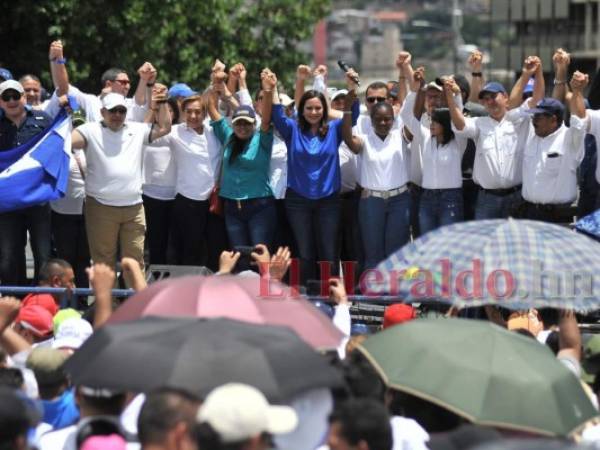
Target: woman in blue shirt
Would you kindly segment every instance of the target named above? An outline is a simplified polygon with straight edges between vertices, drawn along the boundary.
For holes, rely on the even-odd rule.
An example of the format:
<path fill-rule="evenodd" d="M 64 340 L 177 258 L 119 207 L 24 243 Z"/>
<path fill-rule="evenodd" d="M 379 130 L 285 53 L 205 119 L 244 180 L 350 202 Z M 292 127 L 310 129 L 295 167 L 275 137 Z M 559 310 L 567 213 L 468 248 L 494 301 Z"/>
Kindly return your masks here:
<path fill-rule="evenodd" d="M 270 125 L 271 99 L 264 96 L 265 109 L 259 132 L 255 130 L 256 116 L 253 109 L 246 105 L 239 106 L 233 113 L 231 126 L 219 113 L 217 105 L 219 95 L 224 89 L 223 81 L 213 84 L 213 90 L 209 93 L 208 110 L 214 133 L 224 147 L 219 196 L 224 199 L 224 208 L 226 228 L 231 246 L 255 246 L 262 243 L 271 248 L 277 227 L 277 218 L 274 198 L 269 182 L 269 171 L 273 141 L 273 132 Z"/>
<path fill-rule="evenodd" d="M 273 104 L 272 119 L 275 126 L 285 141 L 288 151 L 288 174 L 285 204 L 288 217 L 299 250 L 301 283 L 305 284 L 307 280 L 316 278 L 316 261 L 323 261 L 334 265 L 329 267 L 321 265 L 321 278 L 339 274 L 339 259 L 337 245 L 340 220 L 340 166 L 338 149 L 342 142 L 341 119 L 328 122 L 328 107 L 325 97 L 319 91 L 311 90 L 304 93 L 299 102 L 297 112 L 297 120 L 286 117 L 283 107 L 279 103 L 276 87 L 276 78 L 272 77 L 267 81 L 271 84 L 265 88 L 273 91 Z M 346 76 L 349 91 L 355 89 L 358 75 L 351 69 Z M 359 113 L 359 104 L 357 100 L 352 107 L 352 111 L 344 111 L 344 114 L 352 114 L 354 125 L 357 121 Z"/>

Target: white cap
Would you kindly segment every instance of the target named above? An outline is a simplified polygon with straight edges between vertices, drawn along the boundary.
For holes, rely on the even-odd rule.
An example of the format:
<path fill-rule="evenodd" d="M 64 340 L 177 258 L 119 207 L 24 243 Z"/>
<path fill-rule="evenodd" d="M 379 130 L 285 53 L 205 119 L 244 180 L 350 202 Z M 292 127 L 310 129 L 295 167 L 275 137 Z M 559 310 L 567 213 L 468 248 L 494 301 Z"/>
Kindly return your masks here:
<path fill-rule="evenodd" d="M 93 331 L 91 324 L 86 320 L 79 318 L 71 318 L 63 321 L 60 325 L 56 333 L 55 338 L 51 346 L 56 349 L 63 348 L 77 349 L 92 335 Z"/>
<path fill-rule="evenodd" d="M 255 388 L 244 384 L 234 383 L 229 383 L 214 389 L 208 396 L 200 408 L 197 417 L 198 422 L 207 422 L 219 435 L 222 443 L 229 443 L 240 442 L 266 432 L 272 434 L 288 433 L 296 428 L 298 421 L 297 416 L 293 408 L 286 406 L 273 406 L 269 404 L 263 394 Z"/>
<path fill-rule="evenodd" d="M 124 96 L 119 94 L 114 93 L 110 93 L 103 97 L 102 102 L 103 109 L 110 110 L 118 106 L 122 106 L 126 108 L 127 107 Z"/>
<path fill-rule="evenodd" d="M 337 97 L 348 94 L 348 90 L 346 89 L 338 89 L 340 90 L 336 90 L 331 96 L 331 99 L 332 101 L 336 99 Z"/>
<path fill-rule="evenodd" d="M 425 89 L 426 90 L 433 89 L 442 92 L 444 88 L 433 81 L 426 84 Z"/>
<path fill-rule="evenodd" d="M 24 93 L 24 89 L 22 85 L 18 81 L 14 80 L 8 80 L 1 83 L 0 84 L 0 95 L 6 91 L 11 89 L 16 91 L 22 94 Z"/>
<path fill-rule="evenodd" d="M 286 94 L 281 94 L 279 95 L 280 103 L 285 107 L 286 107 L 293 103 L 295 101 Z"/>

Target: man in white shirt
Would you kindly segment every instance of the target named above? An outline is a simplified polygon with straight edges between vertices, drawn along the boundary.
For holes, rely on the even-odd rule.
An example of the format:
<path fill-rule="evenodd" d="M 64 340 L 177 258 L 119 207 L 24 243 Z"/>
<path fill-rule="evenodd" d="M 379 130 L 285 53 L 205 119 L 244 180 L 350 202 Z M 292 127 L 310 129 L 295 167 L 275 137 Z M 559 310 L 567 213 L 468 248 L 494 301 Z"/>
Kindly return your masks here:
<path fill-rule="evenodd" d="M 525 146 L 523 164 L 523 186 L 522 195 L 525 202 L 523 212 L 524 218 L 559 223 L 572 220 L 572 215 L 569 211 L 570 204 L 577 198 L 577 169 L 584 156 L 584 140 L 586 132 L 586 114 L 582 92 L 587 84 L 587 76 L 577 72 L 573 77 L 572 86 L 573 94 L 570 100 L 571 117 L 569 128 L 563 124 L 564 106 L 560 101 L 552 98 L 544 98 L 536 104 L 535 108 L 527 109 L 523 106 L 518 109 L 519 113 L 525 113 L 531 117 L 527 122 L 529 127 Z"/>
<path fill-rule="evenodd" d="M 121 256 L 134 258 L 144 267 L 143 251 L 144 247 L 145 219 L 141 195 L 142 191 L 142 151 L 144 145 L 170 132 L 171 126 L 170 114 L 166 105 L 166 96 L 164 92 L 156 95 L 154 101 L 159 105 L 157 125 L 129 122 L 125 122 L 127 111 L 127 103 L 123 95 L 112 93 L 105 96 L 102 101 L 102 122 L 86 123 L 72 132 L 72 145 L 74 149 L 85 149 L 87 159 L 86 198 L 85 206 L 86 226 L 92 260 L 96 263 L 104 263 L 110 266 L 116 265 L 117 246 L 120 242 Z"/>

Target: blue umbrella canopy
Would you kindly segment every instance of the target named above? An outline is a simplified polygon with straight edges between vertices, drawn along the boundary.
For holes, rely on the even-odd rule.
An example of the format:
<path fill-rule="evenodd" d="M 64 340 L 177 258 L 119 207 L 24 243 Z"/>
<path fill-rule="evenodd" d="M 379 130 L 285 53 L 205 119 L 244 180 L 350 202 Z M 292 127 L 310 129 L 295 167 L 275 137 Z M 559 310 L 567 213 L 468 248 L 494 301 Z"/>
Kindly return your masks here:
<path fill-rule="evenodd" d="M 370 278 L 376 282 L 367 283 L 371 293 L 385 293 L 402 296 L 408 301 L 441 301 L 461 307 L 493 304 L 513 309 L 525 309 L 533 307 L 571 308 L 580 311 L 588 311 L 600 307 L 600 244 L 565 227 L 538 221 L 505 219 L 464 222 L 440 228 L 425 235 L 404 247 L 377 266 L 377 275 Z"/>
<path fill-rule="evenodd" d="M 577 222 L 576 221 L 575 227 L 578 231 L 582 232 L 592 237 L 597 240 L 600 240 L 600 209 L 584 217 Z"/>

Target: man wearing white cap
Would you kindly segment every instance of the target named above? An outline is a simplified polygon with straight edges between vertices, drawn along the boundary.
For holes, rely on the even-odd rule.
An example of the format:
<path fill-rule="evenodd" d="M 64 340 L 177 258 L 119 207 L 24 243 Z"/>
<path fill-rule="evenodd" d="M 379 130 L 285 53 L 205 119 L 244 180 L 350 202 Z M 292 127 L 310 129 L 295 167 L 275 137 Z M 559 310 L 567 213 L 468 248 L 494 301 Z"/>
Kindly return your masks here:
<path fill-rule="evenodd" d="M 121 94 L 111 93 L 103 97 L 101 110 L 103 121 L 87 123 L 72 131 L 72 145 L 74 149 L 85 149 L 87 164 L 85 214 L 90 253 L 94 263 L 104 263 L 110 266 L 116 265 L 117 245 L 120 241 L 121 256 L 135 258 L 143 269 L 144 266 L 143 255 L 145 227 L 145 220 L 141 194 L 142 190 L 142 168 L 143 146 L 158 138 L 169 133 L 171 128 L 171 121 L 164 93 L 157 93 L 153 100 L 157 106 L 157 125 L 125 121 L 127 113 L 127 102 Z"/>
<path fill-rule="evenodd" d="M 283 434 L 294 430 L 298 422 L 297 415 L 291 407 L 270 405 L 262 393 L 255 388 L 247 385 L 235 383 L 229 383 L 215 389 L 210 393 L 198 411 L 198 443 L 200 448 L 207 448 L 216 449 L 225 447 L 229 450 L 265 450 L 269 448 L 269 435 Z"/>

